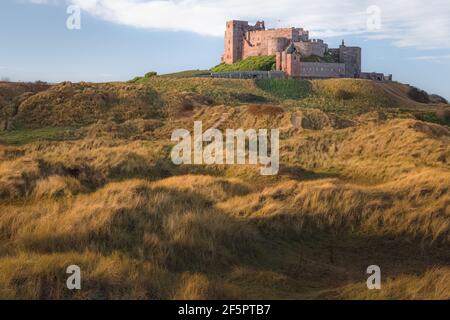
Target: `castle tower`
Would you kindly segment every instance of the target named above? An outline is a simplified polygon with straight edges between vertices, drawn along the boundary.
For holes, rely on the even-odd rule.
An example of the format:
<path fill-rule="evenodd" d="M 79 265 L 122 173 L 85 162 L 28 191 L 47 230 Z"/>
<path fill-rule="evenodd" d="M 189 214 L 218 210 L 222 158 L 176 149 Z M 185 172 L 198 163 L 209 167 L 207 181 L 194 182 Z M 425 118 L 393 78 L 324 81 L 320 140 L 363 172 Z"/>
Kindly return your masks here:
<path fill-rule="evenodd" d="M 342 45 L 339 48 L 339 62 L 345 64 L 346 70 L 346 77 L 353 78 L 359 78 L 361 75 L 362 63 L 361 59 L 362 55 L 362 51 L 360 47 L 349 47 L 345 45 L 344 41 L 342 41 Z"/>
<path fill-rule="evenodd" d="M 284 71 L 288 77 L 296 78 L 301 76 L 301 56 L 295 47 L 295 46 L 292 42 L 285 51 L 276 53 L 276 71 Z"/>
<path fill-rule="evenodd" d="M 233 20 L 226 23 L 225 40 L 225 51 L 222 57 L 222 62 L 228 64 L 232 64 L 242 59 L 243 55 L 243 44 L 244 38 L 249 26 L 247 21 L 239 21 Z"/>

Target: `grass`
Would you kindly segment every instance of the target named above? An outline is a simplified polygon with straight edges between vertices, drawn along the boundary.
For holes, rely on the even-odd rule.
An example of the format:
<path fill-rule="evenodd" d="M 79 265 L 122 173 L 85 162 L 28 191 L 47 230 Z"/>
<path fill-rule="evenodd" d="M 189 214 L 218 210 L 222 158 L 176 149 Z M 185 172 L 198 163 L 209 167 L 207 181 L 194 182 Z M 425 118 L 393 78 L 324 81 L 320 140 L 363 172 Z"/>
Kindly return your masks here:
<path fill-rule="evenodd" d="M 263 90 L 278 98 L 285 99 L 301 99 L 307 97 L 311 92 L 311 86 L 310 82 L 305 80 L 285 79 L 257 79 L 256 82 L 257 86 Z"/>
<path fill-rule="evenodd" d="M 221 64 L 211 69 L 212 72 L 222 72 L 245 71 L 269 71 L 274 69 L 275 62 L 275 56 L 253 56 L 255 57 L 250 57 L 238 62 L 231 64 Z"/>
<path fill-rule="evenodd" d="M 167 74 L 162 75 L 162 77 L 180 78 L 184 78 L 203 77 L 209 77 L 211 73 L 211 71 L 207 70 L 187 70 L 189 71 L 185 71 Z"/>
<path fill-rule="evenodd" d="M 444 117 L 440 117 L 436 112 L 423 112 L 425 113 L 420 113 L 416 114 L 416 117 L 420 120 L 432 123 L 448 126 L 450 127 L 450 119 Z"/>
<path fill-rule="evenodd" d="M 46 128 L 32 129 L 19 129 L 17 130 L 0 132 L 0 143 L 15 145 L 20 145 L 30 143 L 34 141 L 43 140 L 56 140 L 61 139 L 61 135 L 68 132 L 72 131 L 73 129 L 69 127 L 44 127 Z"/>
<path fill-rule="evenodd" d="M 299 81 L 295 80 L 264 81 L 153 76 L 133 83 L 87 84 L 62 84 L 25 96 L 14 124 L 24 124 L 21 130 L 0 133 L 0 298 L 7 299 L 434 299 L 449 299 L 450 194 L 450 132 L 447 126 L 416 120 L 413 106 L 400 109 L 394 94 L 375 82 L 352 80 Z M 244 165 L 174 166 L 170 159 L 172 131 L 181 128 L 192 130 L 193 120 L 202 120 L 205 129 L 222 120 L 218 129 L 280 128 L 280 174 L 273 177 L 260 176 L 258 166 Z M 365 286 L 367 266 L 378 263 L 382 269 L 382 292 L 368 292 Z M 72 263 L 82 268 L 82 291 L 73 292 L 65 289 L 66 269 Z M 399 84 L 388 85 L 395 92 L 405 89 Z M 52 127 L 48 123 L 64 123 L 68 126 Z"/>

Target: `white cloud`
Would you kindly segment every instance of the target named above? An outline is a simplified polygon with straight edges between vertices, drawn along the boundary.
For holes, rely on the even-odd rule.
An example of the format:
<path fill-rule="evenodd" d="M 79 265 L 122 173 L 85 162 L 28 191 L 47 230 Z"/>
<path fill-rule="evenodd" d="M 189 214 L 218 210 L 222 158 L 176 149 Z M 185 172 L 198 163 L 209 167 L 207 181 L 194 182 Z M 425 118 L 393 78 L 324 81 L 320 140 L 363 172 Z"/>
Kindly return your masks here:
<path fill-rule="evenodd" d="M 446 60 L 450 60 L 450 54 L 446 54 L 448 55 L 434 55 L 420 56 L 412 57 L 408 58 L 408 60 L 421 61 L 432 61 L 441 62 Z"/>
<path fill-rule="evenodd" d="M 450 0 L 442 0 L 300 0 L 67 0 L 71 3 L 79 5 L 83 10 L 99 18 L 116 23 L 142 28 L 195 32 L 202 35 L 223 36 L 225 20 L 236 19 L 253 21 L 265 19 L 268 27 L 297 26 L 311 30 L 313 36 L 318 37 L 340 36 L 352 34 L 363 35 L 371 39 L 386 39 L 399 47 L 414 47 L 426 49 L 443 48 L 450 48 Z M 372 4 L 381 8 L 381 29 L 373 31 L 367 30 L 367 22 L 369 15 L 366 11 Z M 30 0 L 35 2 L 46 0 Z"/>

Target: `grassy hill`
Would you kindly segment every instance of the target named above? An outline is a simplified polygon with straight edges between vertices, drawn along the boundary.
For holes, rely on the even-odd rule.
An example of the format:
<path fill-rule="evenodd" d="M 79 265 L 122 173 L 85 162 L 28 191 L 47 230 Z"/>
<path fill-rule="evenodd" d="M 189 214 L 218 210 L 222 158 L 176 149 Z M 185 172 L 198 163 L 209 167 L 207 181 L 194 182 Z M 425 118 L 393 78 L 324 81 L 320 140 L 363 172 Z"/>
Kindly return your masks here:
<path fill-rule="evenodd" d="M 221 64 L 211 69 L 212 72 L 223 72 L 244 71 L 268 71 L 273 70 L 276 62 L 275 60 L 275 56 L 252 56 L 240 61 L 233 64 Z"/>
<path fill-rule="evenodd" d="M 288 80 L 264 81 L 203 78 L 185 74 L 144 77 L 128 83 L 64 83 L 53 85 L 0 84 L 0 116 L 9 129 L 0 133 L 0 298 L 61 299 L 263 299 L 450 299 L 450 258 L 450 129 L 441 114 L 449 105 L 419 103 L 408 97 L 409 87 L 399 83 L 383 83 L 351 79 L 306 81 Z M 174 166 L 170 159 L 172 130 L 179 128 L 192 129 L 194 120 L 202 120 L 205 127 L 210 127 L 222 119 L 219 128 L 279 128 L 281 165 L 279 176 L 263 177 L 255 166 Z M 67 265 L 77 264 L 83 269 L 83 290 L 74 292 L 64 289 Z M 366 267 L 377 263 L 382 269 L 382 291 L 368 291 L 366 287 Z"/>

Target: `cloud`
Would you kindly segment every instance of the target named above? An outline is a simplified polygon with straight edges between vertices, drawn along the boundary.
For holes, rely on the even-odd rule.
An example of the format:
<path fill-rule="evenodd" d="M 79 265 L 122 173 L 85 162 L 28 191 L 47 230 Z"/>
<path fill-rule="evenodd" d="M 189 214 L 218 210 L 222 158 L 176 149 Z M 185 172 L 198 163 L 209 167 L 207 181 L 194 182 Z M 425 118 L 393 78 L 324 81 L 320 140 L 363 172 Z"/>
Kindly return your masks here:
<path fill-rule="evenodd" d="M 36 4 L 57 4 L 58 2 L 58 0 L 30 0 L 31 3 Z"/>
<path fill-rule="evenodd" d="M 79 5 L 84 11 L 104 20 L 133 27 L 142 28 L 192 32 L 210 36 L 223 36 L 225 20 L 237 19 L 253 21 L 264 19 L 269 27 L 294 26 L 303 27 L 310 30 L 314 37 L 325 37 L 351 35 L 360 35 L 373 40 L 387 40 L 399 47 L 413 47 L 425 49 L 450 48 L 450 0 L 314 0 L 183 0 L 67 0 L 73 4 Z M 372 16 L 366 10 L 374 5 L 380 8 L 381 28 L 377 30 L 369 30 L 366 24 Z"/>
<path fill-rule="evenodd" d="M 450 54 L 445 54 L 447 55 L 434 55 L 420 56 L 412 57 L 408 58 L 408 60 L 421 61 L 432 61 L 441 62 L 446 60 L 450 60 Z"/>

